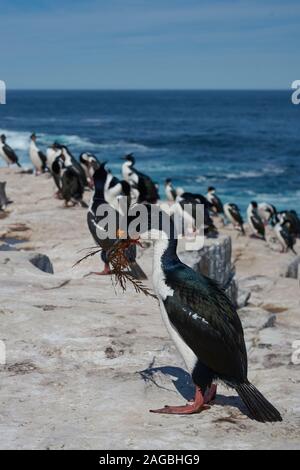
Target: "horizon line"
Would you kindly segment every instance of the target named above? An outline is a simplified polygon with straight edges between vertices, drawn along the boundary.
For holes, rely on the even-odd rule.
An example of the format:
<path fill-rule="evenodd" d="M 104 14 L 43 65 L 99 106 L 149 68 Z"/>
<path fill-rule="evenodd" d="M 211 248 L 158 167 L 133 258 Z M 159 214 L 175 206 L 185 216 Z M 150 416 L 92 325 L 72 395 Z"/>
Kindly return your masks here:
<path fill-rule="evenodd" d="M 215 91 L 213 92 L 221 91 L 219 92 L 226 91 L 290 91 L 293 89 L 291 87 L 283 88 L 64 88 L 66 87 L 58 88 L 8 88 L 7 86 L 6 90 L 7 92 L 14 91 L 83 91 L 87 92 L 91 91 L 123 92 L 128 91 L 139 91 L 143 92 L 148 91 L 152 92 L 157 91 L 164 91 L 168 92 L 177 91 L 186 91 L 184 92 L 192 91 L 190 92 L 199 91 Z"/>

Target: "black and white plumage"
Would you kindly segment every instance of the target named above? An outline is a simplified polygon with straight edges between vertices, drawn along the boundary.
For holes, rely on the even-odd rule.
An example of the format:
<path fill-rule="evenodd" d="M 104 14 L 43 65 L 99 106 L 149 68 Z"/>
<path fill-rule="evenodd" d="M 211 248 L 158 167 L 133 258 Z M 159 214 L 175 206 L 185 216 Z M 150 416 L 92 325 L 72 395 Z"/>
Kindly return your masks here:
<path fill-rule="evenodd" d="M 62 154 L 64 158 L 65 166 L 68 167 L 73 167 L 74 171 L 77 173 L 81 180 L 81 182 L 83 186 L 84 187 L 88 186 L 88 182 L 87 181 L 85 172 L 80 163 L 76 159 L 73 155 L 68 147 L 64 145 L 60 146 Z"/>
<path fill-rule="evenodd" d="M 264 202 L 263 203 L 259 203 L 257 208 L 258 212 L 258 214 L 264 223 L 266 224 L 270 223 L 272 219 L 276 216 L 277 212 L 276 207 L 271 204 Z"/>
<path fill-rule="evenodd" d="M 144 174 L 140 172 L 134 167 L 135 163 L 135 159 L 133 154 L 129 154 L 122 158 L 126 161 L 122 166 L 122 173 L 123 179 L 129 183 L 133 189 L 134 193 L 133 196 L 136 197 L 137 195 L 137 202 L 141 203 L 146 202 L 154 204 L 158 201 L 159 197 L 158 191 L 156 185 L 149 176 Z"/>
<path fill-rule="evenodd" d="M 278 222 L 274 227 L 274 232 L 281 246 L 282 250 L 282 252 L 286 252 L 290 249 L 294 254 L 297 254 L 294 248 L 294 246 L 296 243 L 296 238 L 294 234 L 290 231 L 290 227 L 288 226 L 288 222 L 284 222 L 282 223 Z"/>
<path fill-rule="evenodd" d="M 167 201 L 172 202 L 173 202 L 176 200 L 177 194 L 175 189 L 172 183 L 172 180 L 168 178 L 168 179 L 165 180 L 165 193 Z"/>
<path fill-rule="evenodd" d="M 263 222 L 261 218 L 258 213 L 258 206 L 256 201 L 252 201 L 249 205 L 247 211 L 247 217 L 249 226 L 251 230 L 254 235 L 261 238 L 265 241 L 265 227 Z"/>
<path fill-rule="evenodd" d="M 39 149 L 36 143 L 36 135 L 33 133 L 30 138 L 29 156 L 34 167 L 35 173 L 37 175 L 46 171 L 47 167 L 47 158 L 45 154 Z"/>
<path fill-rule="evenodd" d="M 60 194 L 62 187 L 62 172 L 65 167 L 64 160 L 60 152 L 59 154 L 54 160 L 50 168 L 54 181 Z"/>
<path fill-rule="evenodd" d="M 170 214 L 182 219 L 182 224 L 180 221 L 180 225 L 183 225 L 183 232 L 186 233 L 190 230 L 196 231 L 202 229 L 203 227 L 205 235 L 215 235 L 218 233 L 209 212 L 211 207 L 210 204 L 204 196 L 200 194 L 196 194 L 188 192 L 183 192 L 181 195 L 176 197 L 176 203 L 170 208 Z M 200 205 L 203 210 L 203 220 L 201 217 L 197 217 L 199 214 Z"/>
<path fill-rule="evenodd" d="M 98 159 L 94 154 L 88 152 L 84 152 L 83 154 L 82 152 L 79 158 L 79 161 L 85 173 L 85 174 L 89 187 L 93 187 L 93 176 L 95 171 L 99 168 L 101 163 Z"/>
<path fill-rule="evenodd" d="M 122 226 L 125 215 L 126 216 L 131 203 L 130 194 L 130 185 L 125 181 L 121 181 L 116 178 L 105 168 L 106 162 L 103 162 L 93 175 L 94 183 L 94 193 L 89 208 L 87 216 L 87 221 L 90 232 L 94 240 L 102 249 L 101 254 L 101 258 L 105 265 L 104 271 L 96 274 L 110 274 L 109 261 L 109 252 L 118 241 L 117 236 L 117 231 Z M 136 260 L 137 252 L 136 245 L 130 245 L 125 252 L 128 262 L 131 275 L 137 279 L 142 280 L 147 279 L 147 277 Z M 114 236 L 107 236 L 107 214 L 105 211 L 108 205 L 110 212 L 116 219 L 116 224 L 113 226 L 115 230 Z"/>
<path fill-rule="evenodd" d="M 83 207 L 87 207 L 86 203 L 83 200 L 84 189 L 85 189 L 83 181 L 82 176 L 78 170 L 78 167 L 74 165 L 72 161 L 66 164 L 66 159 L 64 154 L 62 152 L 61 156 L 57 157 L 52 165 L 51 169 L 54 180 L 59 192 L 60 197 L 65 201 L 66 207 L 70 202 L 73 205 L 79 204 Z"/>
<path fill-rule="evenodd" d="M 222 214 L 223 212 L 223 205 L 220 198 L 218 197 L 216 193 L 216 189 L 213 187 L 209 187 L 208 190 L 206 197 L 211 206 L 212 213 L 213 212 L 217 214 Z"/>
<path fill-rule="evenodd" d="M 238 206 L 236 204 L 232 203 L 227 203 L 223 205 L 224 213 L 229 222 L 236 228 L 242 232 L 242 234 L 245 234 L 244 225 L 244 221 Z"/>
<path fill-rule="evenodd" d="M 55 159 L 61 155 L 61 148 L 58 147 L 56 143 L 54 143 L 49 147 L 47 148 L 46 152 L 46 156 L 47 166 L 50 171 L 55 160 Z"/>
<path fill-rule="evenodd" d="M 12 203 L 14 201 L 9 200 L 6 193 L 6 182 L 0 182 L 0 211 L 4 211 L 8 205 Z"/>
<path fill-rule="evenodd" d="M 153 411 L 159 413 L 189 414 L 199 412 L 206 408 L 206 404 L 213 398 L 215 391 L 212 384 L 216 380 L 221 380 L 228 386 L 236 390 L 248 409 L 251 418 L 263 422 L 282 420 L 280 414 L 247 379 L 247 356 L 242 325 L 235 308 L 218 284 L 182 263 L 177 256 L 177 243 L 171 221 L 171 236 L 164 233 L 161 228 L 163 224 L 162 218 L 168 216 L 160 211 L 160 226 L 153 225 L 153 213 L 149 207 L 148 232 L 154 237 L 153 282 L 155 292 L 159 300 L 162 317 L 170 335 L 183 358 L 191 374 L 196 387 L 195 401 L 184 406 L 166 407 Z"/>
<path fill-rule="evenodd" d="M 299 238 L 300 236 L 300 220 L 295 210 L 289 210 L 288 211 L 284 211 L 277 213 L 276 222 L 280 222 L 283 226 L 284 223 L 285 225 L 289 231 L 295 238 Z"/>
<path fill-rule="evenodd" d="M 19 163 L 19 159 L 17 155 L 13 149 L 6 143 L 6 137 L 3 133 L 0 137 L 0 154 L 3 158 L 7 164 L 8 166 L 12 164 L 16 164 L 17 166 L 21 167 L 21 164 Z"/>

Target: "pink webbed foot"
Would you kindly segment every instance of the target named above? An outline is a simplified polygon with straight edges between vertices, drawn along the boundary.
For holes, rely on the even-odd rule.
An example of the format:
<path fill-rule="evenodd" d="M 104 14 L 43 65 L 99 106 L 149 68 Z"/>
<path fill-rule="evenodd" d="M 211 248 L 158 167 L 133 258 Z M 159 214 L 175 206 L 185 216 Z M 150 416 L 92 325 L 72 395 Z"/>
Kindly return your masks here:
<path fill-rule="evenodd" d="M 105 263 L 104 270 L 100 272 L 93 272 L 93 274 L 100 275 L 110 275 L 112 273 L 110 269 L 109 264 Z"/>
<path fill-rule="evenodd" d="M 168 414 L 177 414 L 182 415 L 199 413 L 210 408 L 207 404 L 205 404 L 204 398 L 201 391 L 199 387 L 196 387 L 195 399 L 191 402 L 189 402 L 185 405 L 181 406 L 165 406 L 164 408 L 153 410 L 149 411 L 153 413 Z"/>

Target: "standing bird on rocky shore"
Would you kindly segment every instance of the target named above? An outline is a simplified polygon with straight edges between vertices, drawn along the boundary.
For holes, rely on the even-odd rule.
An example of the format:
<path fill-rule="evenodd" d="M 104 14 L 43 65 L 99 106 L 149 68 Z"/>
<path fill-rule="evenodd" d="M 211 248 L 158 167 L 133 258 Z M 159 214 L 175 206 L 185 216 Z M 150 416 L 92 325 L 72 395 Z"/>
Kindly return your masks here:
<path fill-rule="evenodd" d="M 243 235 L 245 234 L 244 225 L 244 221 L 238 206 L 236 204 L 232 203 L 227 203 L 223 205 L 224 211 L 224 213 L 227 219 L 231 222 L 234 227 L 241 231 Z"/>
<path fill-rule="evenodd" d="M 213 187 L 209 187 L 208 190 L 206 197 L 211 206 L 211 210 L 216 214 L 222 214 L 223 212 L 223 205 L 220 198 L 218 197 L 216 193 L 216 189 Z"/>
<path fill-rule="evenodd" d="M 6 194 L 6 182 L 0 182 L 0 211 L 4 211 L 8 205 L 12 203 L 14 201 L 9 200 Z"/>
<path fill-rule="evenodd" d="M 141 203 L 146 202 L 154 204 L 158 201 L 159 197 L 158 191 L 156 186 L 150 177 L 140 172 L 134 167 L 135 163 L 135 159 L 133 154 L 129 154 L 121 159 L 126 160 L 122 166 L 122 171 L 123 179 L 129 183 L 131 187 L 138 191 L 138 195 L 137 202 Z"/>
<path fill-rule="evenodd" d="M 111 274 L 109 262 L 109 252 L 117 241 L 117 233 L 121 225 L 123 216 L 126 216 L 131 203 L 130 194 L 130 185 L 125 181 L 120 181 L 111 175 L 105 168 L 106 162 L 103 162 L 93 175 L 94 183 L 94 193 L 91 200 L 87 216 L 87 222 L 90 233 L 95 241 L 102 249 L 101 254 L 101 258 L 104 264 L 104 270 L 99 273 L 93 273 L 100 275 L 107 275 Z M 136 261 L 137 251 L 135 244 L 129 246 L 125 253 L 128 263 L 131 275 L 136 279 L 143 280 L 148 278 Z M 106 211 L 109 206 L 111 217 L 116 217 L 116 226 L 111 220 L 111 226 L 115 229 L 115 233 L 110 237 L 108 231 L 110 228 L 107 224 L 107 215 Z M 100 235 L 103 231 L 103 237 Z"/>
<path fill-rule="evenodd" d="M 81 165 L 76 159 L 71 152 L 69 148 L 65 145 L 56 144 L 59 149 L 60 147 L 62 156 L 63 156 L 65 167 L 72 167 L 73 170 L 78 176 L 81 181 L 83 188 L 84 188 L 89 185 L 88 184 L 85 172 Z"/>
<path fill-rule="evenodd" d="M 165 193 L 166 197 L 169 202 L 173 202 L 176 200 L 177 194 L 175 189 L 170 178 L 169 178 L 165 180 Z"/>
<path fill-rule="evenodd" d="M 6 137 L 3 133 L 0 137 L 0 154 L 6 162 L 8 166 L 12 164 L 16 164 L 17 166 L 21 167 L 21 164 L 19 163 L 19 159 L 17 155 L 13 149 L 6 143 Z"/>
<path fill-rule="evenodd" d="M 153 272 L 153 283 L 155 292 L 159 300 L 163 320 L 171 337 L 182 356 L 191 374 L 195 387 L 195 399 L 182 406 L 167 406 L 151 411 L 155 413 L 172 414 L 189 414 L 198 413 L 208 408 L 216 393 L 215 381 L 221 381 L 231 388 L 235 389 L 248 409 L 251 418 L 261 422 L 282 421 L 281 415 L 247 379 L 247 355 L 242 325 L 235 308 L 222 289 L 214 281 L 195 271 L 181 262 L 177 255 L 177 239 L 174 227 L 170 219 L 165 223 L 164 218 L 169 216 L 155 206 L 147 205 L 148 211 L 148 223 L 144 229 L 144 233 L 154 241 Z M 162 227 L 170 227 L 170 234 L 165 233 Z"/>
<path fill-rule="evenodd" d="M 291 234 L 296 238 L 300 238 L 300 220 L 295 210 L 288 210 L 286 211 L 278 212 L 274 220 L 275 223 L 279 221 L 282 225 L 285 224 Z"/>
<path fill-rule="evenodd" d="M 251 230 L 256 237 L 261 238 L 266 241 L 265 234 L 265 226 L 261 218 L 258 213 L 258 205 L 256 201 L 252 201 L 249 205 L 247 211 L 247 216 L 249 225 Z"/>
<path fill-rule="evenodd" d="M 66 163 L 66 157 L 63 153 L 57 157 L 52 165 L 51 169 L 55 183 L 58 189 L 57 197 L 65 200 L 65 206 L 68 207 L 70 202 L 74 206 L 80 204 L 82 208 L 87 206 L 83 199 L 84 190 L 84 186 L 81 175 L 78 171 L 77 167 L 72 164 L 73 161 Z"/>
<path fill-rule="evenodd" d="M 100 167 L 100 163 L 96 156 L 95 155 L 88 152 L 85 152 L 80 154 L 79 161 L 85 173 L 86 179 L 89 187 L 93 189 L 93 176 L 95 171 Z"/>
<path fill-rule="evenodd" d="M 45 154 L 39 149 L 36 143 L 37 138 L 35 133 L 33 133 L 30 137 L 30 142 L 29 153 L 31 161 L 34 167 L 35 174 L 36 176 L 40 174 L 45 172 L 47 168 L 47 158 Z"/>
<path fill-rule="evenodd" d="M 204 196 L 200 194 L 196 194 L 188 192 L 183 192 L 181 195 L 176 197 L 176 203 L 170 208 L 170 214 L 176 217 L 181 226 L 183 225 L 183 233 L 187 235 L 190 230 L 194 232 L 203 228 L 204 235 L 209 236 L 216 236 L 218 232 L 209 213 L 211 207 L 210 204 Z M 202 219 L 200 209 L 203 210 L 203 217 Z M 179 221 L 182 220 L 182 223 Z"/>
<path fill-rule="evenodd" d="M 264 223 L 267 224 L 275 217 L 276 217 L 277 211 L 275 207 L 271 204 L 263 202 L 258 204 L 258 214 Z"/>
<path fill-rule="evenodd" d="M 288 222 L 284 221 L 283 223 L 278 222 L 274 227 L 274 232 L 281 246 L 281 250 L 282 252 L 286 252 L 290 249 L 294 254 L 297 254 L 294 248 L 294 246 L 296 243 L 296 236 L 290 230 L 289 225 L 288 227 Z"/>
<path fill-rule="evenodd" d="M 60 155 L 61 155 L 61 149 L 59 148 L 57 143 L 53 143 L 50 147 L 48 147 L 46 151 L 47 165 L 48 169 L 51 171 L 52 166 L 56 158 Z"/>

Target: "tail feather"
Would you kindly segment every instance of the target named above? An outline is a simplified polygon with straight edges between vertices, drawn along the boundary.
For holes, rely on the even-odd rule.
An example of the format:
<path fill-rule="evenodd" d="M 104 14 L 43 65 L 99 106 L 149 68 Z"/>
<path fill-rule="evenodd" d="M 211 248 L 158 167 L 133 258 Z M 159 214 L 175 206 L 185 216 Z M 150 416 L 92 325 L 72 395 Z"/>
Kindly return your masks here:
<path fill-rule="evenodd" d="M 261 422 L 271 422 L 282 421 L 282 417 L 278 411 L 271 403 L 267 401 L 261 393 L 249 382 L 242 384 L 235 387 L 237 392 L 247 407 L 250 413 L 251 418 Z"/>
<path fill-rule="evenodd" d="M 131 262 L 130 261 L 129 268 L 130 266 L 130 271 L 133 277 L 139 280 L 146 280 L 147 278 L 146 274 L 144 272 L 137 262 L 135 261 Z"/>

